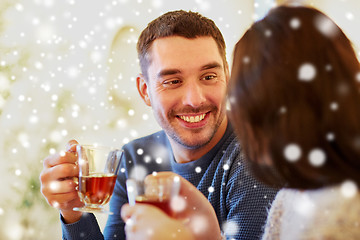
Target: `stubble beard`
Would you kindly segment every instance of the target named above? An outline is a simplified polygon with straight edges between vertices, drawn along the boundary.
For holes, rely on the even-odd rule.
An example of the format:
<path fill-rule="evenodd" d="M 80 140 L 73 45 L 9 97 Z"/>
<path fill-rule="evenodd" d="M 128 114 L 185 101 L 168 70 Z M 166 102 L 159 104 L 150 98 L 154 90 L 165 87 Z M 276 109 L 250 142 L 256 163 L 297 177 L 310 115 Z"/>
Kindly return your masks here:
<path fill-rule="evenodd" d="M 212 140 L 219 128 L 221 124 L 224 119 L 226 113 L 221 113 L 214 126 L 209 128 L 209 123 L 206 127 L 206 132 L 203 133 L 208 135 L 204 138 L 199 139 L 199 137 L 195 135 L 199 133 L 204 129 L 196 129 L 192 130 L 194 137 L 189 136 L 189 130 L 187 134 L 186 132 L 186 137 L 183 137 L 182 134 L 183 128 L 179 127 L 175 128 L 171 123 L 171 121 L 176 121 L 176 115 L 174 111 L 170 111 L 167 116 L 167 120 L 163 120 L 161 125 L 166 134 L 172 139 L 180 145 L 187 149 L 191 150 L 195 150 L 200 148 L 208 144 Z M 211 114 L 215 114 L 215 117 L 219 113 L 219 109 L 213 106 L 210 110 Z M 196 113 L 201 112 L 198 110 L 192 112 Z"/>

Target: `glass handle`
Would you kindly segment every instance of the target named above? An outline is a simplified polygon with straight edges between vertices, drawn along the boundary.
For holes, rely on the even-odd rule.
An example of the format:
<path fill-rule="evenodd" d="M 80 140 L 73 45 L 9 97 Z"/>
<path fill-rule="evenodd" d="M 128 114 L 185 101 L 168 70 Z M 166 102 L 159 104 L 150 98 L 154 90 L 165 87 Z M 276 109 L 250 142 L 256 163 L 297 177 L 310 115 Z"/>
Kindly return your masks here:
<path fill-rule="evenodd" d="M 137 194 L 138 196 L 137 191 L 136 180 L 132 179 L 128 179 L 127 181 L 126 179 L 127 194 L 128 192 L 128 199 L 130 206 L 134 206 L 135 204 Z"/>

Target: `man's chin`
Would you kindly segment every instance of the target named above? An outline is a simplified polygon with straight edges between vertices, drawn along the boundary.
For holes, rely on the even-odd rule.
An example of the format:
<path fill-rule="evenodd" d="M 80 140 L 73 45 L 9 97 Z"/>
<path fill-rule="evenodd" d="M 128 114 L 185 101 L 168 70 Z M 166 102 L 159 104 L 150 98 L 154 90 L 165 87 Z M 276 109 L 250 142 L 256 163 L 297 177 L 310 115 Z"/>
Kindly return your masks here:
<path fill-rule="evenodd" d="M 199 139 L 198 137 L 194 136 L 193 138 L 189 139 L 182 139 L 176 138 L 174 139 L 177 143 L 181 145 L 185 148 L 191 150 L 195 150 L 203 147 L 209 143 L 211 139 L 211 137 L 204 139 Z"/>
<path fill-rule="evenodd" d="M 215 134 L 215 132 L 210 129 L 195 129 L 187 130 L 179 128 L 177 130 L 173 129 L 170 131 L 166 131 L 170 129 L 164 129 L 168 136 L 174 141 L 178 144 L 187 149 L 191 150 L 195 150 L 203 147 L 209 143 L 211 141 Z"/>

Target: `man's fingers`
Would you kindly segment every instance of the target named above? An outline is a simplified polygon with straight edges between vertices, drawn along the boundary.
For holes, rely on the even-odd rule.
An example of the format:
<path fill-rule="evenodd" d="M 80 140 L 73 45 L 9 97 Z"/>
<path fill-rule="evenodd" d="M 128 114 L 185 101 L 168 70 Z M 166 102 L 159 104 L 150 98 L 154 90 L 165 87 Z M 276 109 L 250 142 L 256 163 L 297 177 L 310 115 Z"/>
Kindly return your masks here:
<path fill-rule="evenodd" d="M 61 153 L 54 154 L 49 156 L 44 159 L 44 167 L 50 168 L 51 167 L 62 164 L 67 163 L 73 163 L 73 164 L 77 161 L 77 157 L 72 153 L 66 152 L 59 152 Z"/>
<path fill-rule="evenodd" d="M 69 193 L 78 191 L 77 190 L 77 185 L 72 179 L 68 179 L 63 181 L 54 180 L 56 181 L 51 181 L 44 185 L 42 185 L 42 189 L 41 190 L 44 195 L 56 195 Z"/>
<path fill-rule="evenodd" d="M 67 210 L 71 210 L 75 207 L 80 207 L 84 205 L 79 199 L 77 192 L 70 192 L 72 193 L 61 194 L 57 194 L 56 197 L 48 199 L 48 203 L 52 206 L 59 209 Z"/>
<path fill-rule="evenodd" d="M 78 177 L 79 175 L 79 169 L 77 165 L 70 163 L 65 163 L 63 164 L 54 166 L 54 167 L 48 169 L 47 175 L 51 176 L 51 179 L 61 180 L 70 178 L 71 179 L 74 177 Z"/>
<path fill-rule="evenodd" d="M 78 142 L 75 140 L 70 140 L 66 145 L 65 150 L 66 148 L 66 151 L 74 153 L 76 152 L 76 145 L 78 145 Z"/>

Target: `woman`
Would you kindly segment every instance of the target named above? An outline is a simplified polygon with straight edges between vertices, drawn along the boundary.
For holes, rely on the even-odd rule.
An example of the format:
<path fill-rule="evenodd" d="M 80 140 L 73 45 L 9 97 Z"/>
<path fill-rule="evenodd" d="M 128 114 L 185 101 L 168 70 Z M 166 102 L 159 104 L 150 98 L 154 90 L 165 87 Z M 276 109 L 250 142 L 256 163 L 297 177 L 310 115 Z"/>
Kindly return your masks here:
<path fill-rule="evenodd" d="M 266 226 L 264 239 L 357 239 L 360 235 L 360 196 L 357 189 L 360 184 L 360 97 L 359 93 L 360 67 L 358 60 L 349 40 L 338 26 L 324 14 L 315 9 L 304 7 L 290 7 L 282 6 L 274 9 L 262 20 L 253 24 L 236 45 L 233 64 L 229 97 L 231 105 L 231 118 L 248 158 L 252 160 L 251 167 L 255 176 L 267 184 L 285 187 L 277 196 L 273 203 Z"/>

